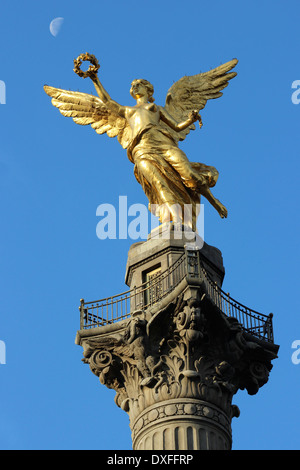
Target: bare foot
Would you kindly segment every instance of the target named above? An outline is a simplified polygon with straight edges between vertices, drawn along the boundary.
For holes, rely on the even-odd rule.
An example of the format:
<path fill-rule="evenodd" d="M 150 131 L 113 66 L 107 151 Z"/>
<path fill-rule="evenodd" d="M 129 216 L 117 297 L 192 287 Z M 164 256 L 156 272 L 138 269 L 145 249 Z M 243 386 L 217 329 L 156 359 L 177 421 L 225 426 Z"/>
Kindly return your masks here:
<path fill-rule="evenodd" d="M 228 212 L 226 208 L 219 200 L 215 198 L 207 186 L 203 186 L 201 189 L 200 193 L 208 200 L 217 211 L 219 214 L 221 218 L 226 218 L 228 214 Z"/>
<path fill-rule="evenodd" d="M 228 214 L 228 212 L 226 208 L 223 204 L 219 203 L 219 208 L 217 209 L 219 214 L 221 218 L 227 218 Z"/>

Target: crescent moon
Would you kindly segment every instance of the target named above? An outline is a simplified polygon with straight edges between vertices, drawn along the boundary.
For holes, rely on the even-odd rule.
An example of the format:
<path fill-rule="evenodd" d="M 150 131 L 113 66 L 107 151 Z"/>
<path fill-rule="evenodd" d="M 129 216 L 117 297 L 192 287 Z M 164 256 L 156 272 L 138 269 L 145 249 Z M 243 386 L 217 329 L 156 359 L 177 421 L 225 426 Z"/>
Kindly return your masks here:
<path fill-rule="evenodd" d="M 56 17 L 58 18 L 53 19 L 50 24 L 49 28 L 51 33 L 54 37 L 56 37 L 60 30 L 63 22 L 64 20 L 64 18 L 60 17 Z"/>

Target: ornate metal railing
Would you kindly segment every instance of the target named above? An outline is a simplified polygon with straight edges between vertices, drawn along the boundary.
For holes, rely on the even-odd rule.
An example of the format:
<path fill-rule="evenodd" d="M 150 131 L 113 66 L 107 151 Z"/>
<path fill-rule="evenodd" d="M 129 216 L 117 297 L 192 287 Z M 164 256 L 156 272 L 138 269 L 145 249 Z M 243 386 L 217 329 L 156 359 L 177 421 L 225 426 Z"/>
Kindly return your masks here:
<path fill-rule="evenodd" d="M 114 296 L 90 302 L 86 302 L 81 298 L 81 304 L 79 308 L 81 313 L 80 320 L 80 329 L 86 329 L 93 328 L 98 326 L 102 326 L 126 319 L 134 312 L 138 310 L 144 311 L 169 294 L 184 278 L 186 274 L 185 263 L 186 258 L 184 253 L 173 265 L 169 267 L 152 281 L 148 281 L 137 287 Z"/>
<path fill-rule="evenodd" d="M 247 332 L 259 338 L 274 343 L 272 319 L 273 314 L 266 315 L 258 312 L 245 306 L 231 297 L 230 297 L 229 293 L 226 293 L 210 279 L 206 271 L 200 261 L 200 267 L 207 294 L 215 305 L 228 317 L 232 317 L 238 320 L 238 321 Z"/>
<path fill-rule="evenodd" d="M 86 302 L 81 298 L 80 313 L 80 329 L 87 329 L 107 325 L 129 318 L 132 313 L 138 311 L 145 311 L 156 303 L 160 301 L 173 291 L 178 284 L 186 278 L 199 281 L 204 287 L 205 293 L 213 304 L 228 317 L 233 317 L 242 325 L 245 331 L 254 336 L 265 341 L 274 343 L 272 319 L 272 314 L 266 315 L 258 312 L 245 306 L 231 297 L 220 288 L 209 276 L 202 263 L 199 250 L 186 250 L 174 264 L 168 268 L 154 279 L 146 282 L 139 286 L 114 296 L 90 302 Z"/>

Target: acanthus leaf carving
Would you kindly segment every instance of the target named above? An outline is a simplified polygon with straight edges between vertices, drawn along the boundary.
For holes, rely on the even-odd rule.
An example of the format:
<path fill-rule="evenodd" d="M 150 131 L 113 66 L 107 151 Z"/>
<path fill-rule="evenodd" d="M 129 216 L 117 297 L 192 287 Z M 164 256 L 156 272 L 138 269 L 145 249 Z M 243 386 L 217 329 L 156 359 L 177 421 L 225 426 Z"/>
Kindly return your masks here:
<path fill-rule="evenodd" d="M 210 317 L 205 308 L 205 303 L 193 296 L 185 301 L 181 296 L 176 303 L 161 313 L 163 321 L 149 323 L 138 315 L 131 318 L 121 333 L 115 336 L 99 337 L 86 341 L 85 352 L 85 360 L 89 362 L 91 370 L 99 377 L 101 383 L 116 390 L 117 394 L 115 400 L 117 405 L 129 413 L 131 421 L 145 408 L 163 400 L 178 398 L 193 398 L 208 401 L 218 406 L 229 415 L 232 411 L 231 399 L 239 388 L 246 388 L 250 394 L 255 393 L 268 379 L 268 366 L 257 359 L 261 346 L 245 338 L 241 325 L 234 319 L 220 319 L 217 323 L 214 316 Z"/>

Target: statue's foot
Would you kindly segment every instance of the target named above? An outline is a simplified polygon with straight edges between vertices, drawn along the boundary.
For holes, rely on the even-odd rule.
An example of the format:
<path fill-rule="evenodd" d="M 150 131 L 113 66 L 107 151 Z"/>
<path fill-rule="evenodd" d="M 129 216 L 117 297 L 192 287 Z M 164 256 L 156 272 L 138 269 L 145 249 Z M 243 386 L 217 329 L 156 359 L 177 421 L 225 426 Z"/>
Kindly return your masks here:
<path fill-rule="evenodd" d="M 228 214 L 228 212 L 226 208 L 219 200 L 214 197 L 210 190 L 207 186 L 203 186 L 200 191 L 200 192 L 212 205 L 217 211 L 219 214 L 221 218 L 226 218 Z"/>
<path fill-rule="evenodd" d="M 228 214 L 228 212 L 225 206 L 219 202 L 217 209 L 218 212 L 221 218 L 227 218 Z"/>

